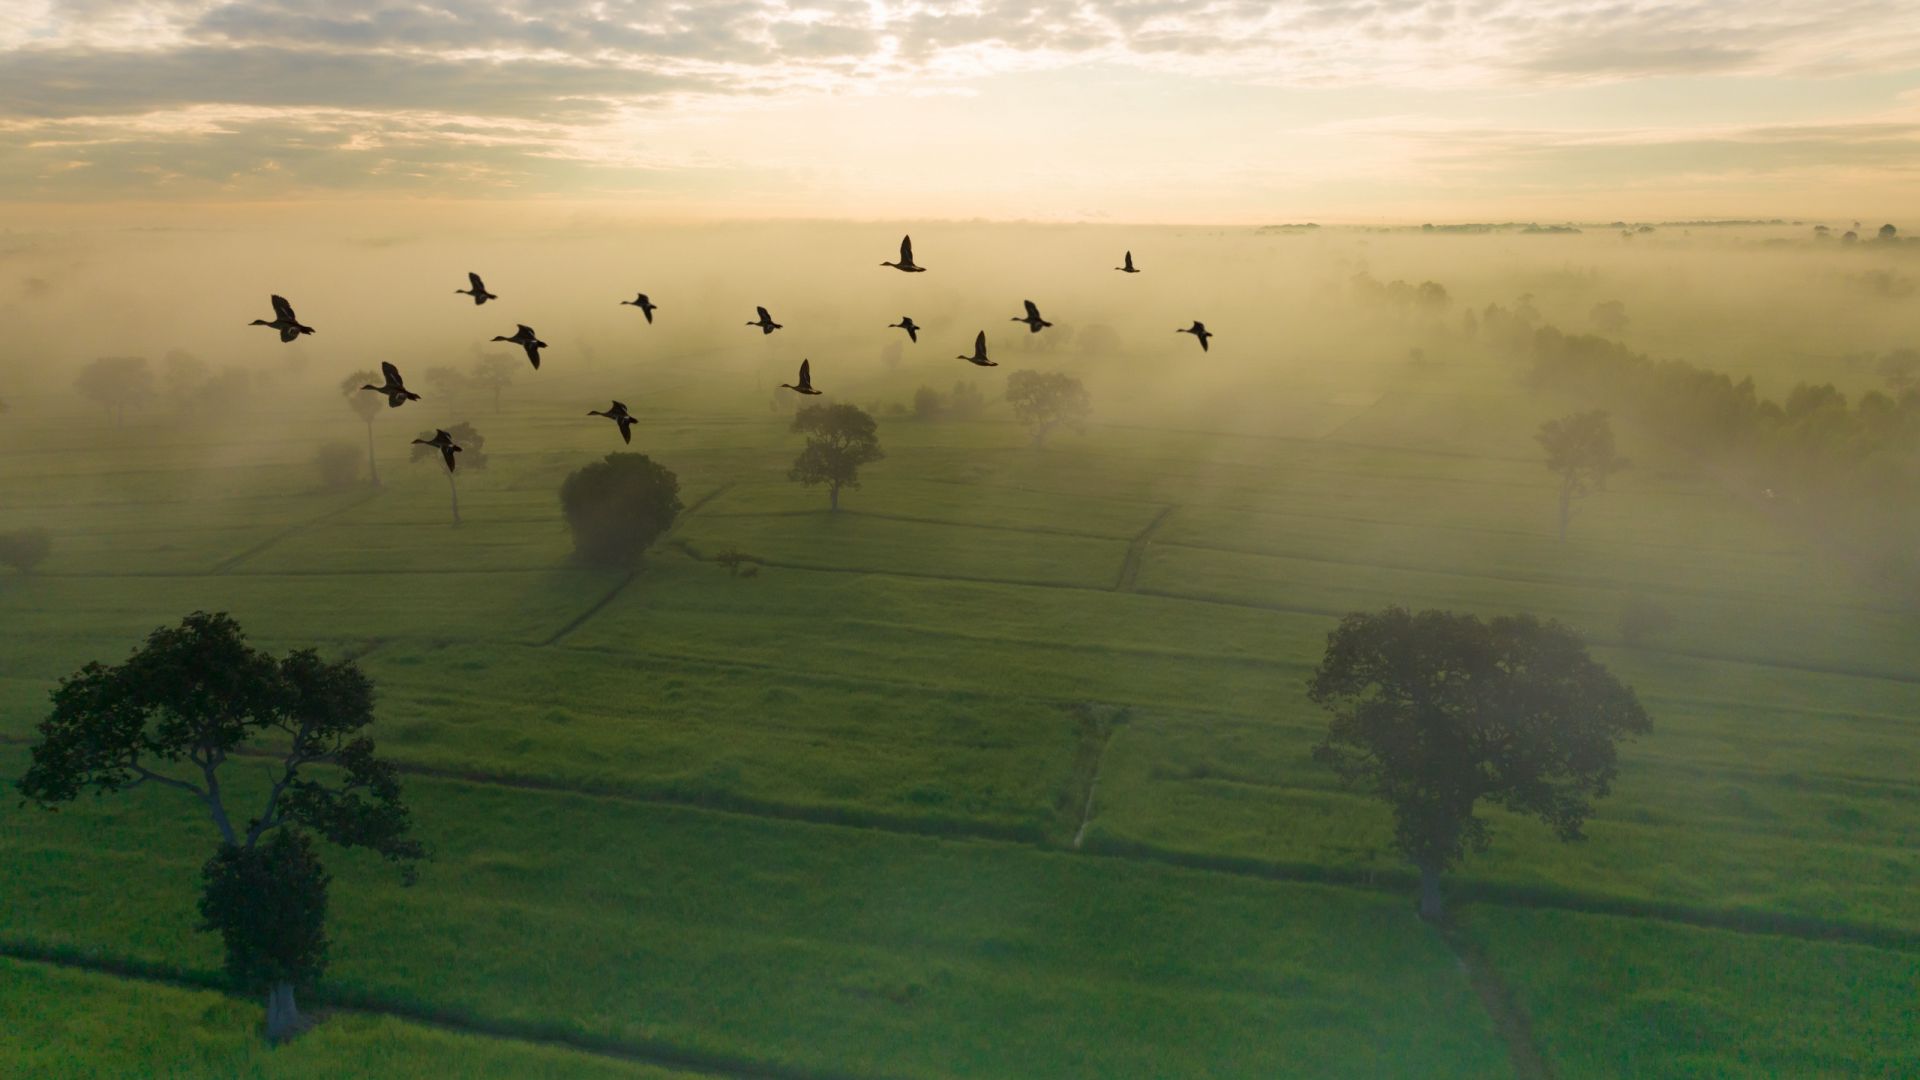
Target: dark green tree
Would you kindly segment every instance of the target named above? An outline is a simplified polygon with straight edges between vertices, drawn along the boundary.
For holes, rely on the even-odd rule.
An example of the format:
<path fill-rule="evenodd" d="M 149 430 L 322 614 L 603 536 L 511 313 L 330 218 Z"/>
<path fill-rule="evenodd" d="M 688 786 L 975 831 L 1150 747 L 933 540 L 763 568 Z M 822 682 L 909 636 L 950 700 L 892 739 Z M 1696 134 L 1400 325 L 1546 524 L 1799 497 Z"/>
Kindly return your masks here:
<path fill-rule="evenodd" d="M 417 442 L 411 445 L 410 462 L 430 461 L 447 477 L 450 490 L 453 524 L 461 524 L 457 481 L 458 475 L 485 470 L 489 460 L 483 449 L 487 439 L 468 422 L 461 422 L 446 429 L 456 445 L 462 448 L 453 467 L 449 468 L 443 455 L 437 448 Z M 435 430 L 421 432 L 418 439 L 434 438 Z"/>
<path fill-rule="evenodd" d="M 227 971 L 243 988 L 268 990 L 270 1039 L 286 1038 L 298 1021 L 293 989 L 316 978 L 325 963 L 325 876 L 313 859 L 307 833 L 338 845 L 372 849 L 400 866 L 408 883 L 426 848 L 410 836 L 412 822 L 393 766 L 377 757 L 366 729 L 373 721 L 373 684 L 350 662 L 328 663 L 311 650 L 296 650 L 279 659 L 248 645 L 238 623 L 224 613 L 195 612 L 175 627 L 160 627 L 121 665 L 90 664 L 60 682 L 18 787 L 26 799 L 52 810 L 90 789 L 98 796 L 150 784 L 184 792 L 206 809 L 221 847 L 204 871 L 203 918 L 227 943 Z M 265 759 L 266 777 L 255 817 L 236 817 L 222 767 L 241 754 Z M 286 832 L 299 839 L 262 843 Z"/>
<path fill-rule="evenodd" d="M 1091 410 L 1090 396 L 1078 378 L 1059 372 L 1020 371 L 1012 373 L 1007 382 L 1006 398 L 1012 408 L 1015 418 L 1031 430 L 1035 449 L 1044 448 L 1046 438 L 1053 429 L 1064 424 L 1081 430 Z"/>
<path fill-rule="evenodd" d="M 624 566 L 633 564 L 672 525 L 682 507 L 676 474 L 642 454 L 621 452 L 607 455 L 604 460 L 578 469 L 564 480 L 559 494 L 563 512 L 573 536 L 576 560 L 597 565 Z"/>
<path fill-rule="evenodd" d="M 1605 411 L 1591 411 L 1574 414 L 1544 423 L 1535 437 L 1547 453 L 1546 467 L 1561 477 L 1558 536 L 1563 542 L 1574 510 L 1574 500 L 1604 489 L 1607 477 L 1627 466 L 1628 460 L 1615 454 L 1613 434 Z"/>
<path fill-rule="evenodd" d="M 1415 615 L 1395 606 L 1382 612 L 1350 614 L 1330 634 L 1326 654 L 1309 681 L 1309 698 L 1333 714 L 1326 737 L 1313 751 L 1314 758 L 1336 770 L 1343 782 L 1384 800 L 1393 811 L 1395 848 L 1420 871 L 1420 914 L 1429 920 L 1443 918 L 1440 876 L 1471 851 L 1485 851 L 1491 832 L 1474 810 L 1482 800 L 1543 820 L 1565 841 L 1579 840 L 1593 800 L 1607 794 L 1616 772 L 1616 741 L 1651 730 L 1651 722 L 1632 691 L 1589 657 L 1579 636 L 1560 624 L 1526 615 L 1497 617 L 1486 623 L 1474 616 L 1429 610 Z"/>
<path fill-rule="evenodd" d="M 859 489 L 859 467 L 885 458 L 877 437 L 877 425 L 872 416 L 852 404 L 811 405 L 796 414 L 790 430 L 810 436 L 788 474 L 790 480 L 809 486 L 825 483 L 829 488 L 831 510 L 837 512 L 839 491 L 843 488 Z"/>
<path fill-rule="evenodd" d="M 307 834 L 281 829 L 252 849 L 224 844 L 202 869 L 201 930 L 220 932 L 227 957 L 226 969 L 240 989 L 267 998 L 267 1031 L 275 1040 L 295 1031 L 299 1023 L 295 988 L 311 987 L 326 967 L 329 943 L 325 930 L 328 877 Z"/>

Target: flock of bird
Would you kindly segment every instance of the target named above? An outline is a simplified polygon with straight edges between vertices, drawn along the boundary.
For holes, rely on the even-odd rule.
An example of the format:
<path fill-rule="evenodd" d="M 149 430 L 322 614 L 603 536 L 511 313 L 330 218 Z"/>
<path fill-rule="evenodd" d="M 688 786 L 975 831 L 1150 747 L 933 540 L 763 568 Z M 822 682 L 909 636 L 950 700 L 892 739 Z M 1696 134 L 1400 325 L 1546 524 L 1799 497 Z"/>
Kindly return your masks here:
<path fill-rule="evenodd" d="M 315 329 L 299 322 L 289 301 L 275 294 L 270 298 L 275 315 L 274 320 L 254 319 L 249 325 L 265 326 L 278 331 L 281 342 L 290 343 Z M 360 389 L 385 395 L 390 408 L 397 408 L 410 401 L 419 401 L 421 396 L 408 390 L 399 369 L 391 362 L 382 362 L 383 385 L 365 384 Z M 491 340 L 521 346 L 534 370 L 541 368 L 540 350 L 548 347 L 528 325 L 516 324 L 515 334 L 494 336 Z M 625 443 L 631 444 L 631 431 L 636 419 L 624 404 L 615 400 L 607 410 L 591 410 L 586 414 L 614 420 Z M 436 429 L 433 439 L 413 439 L 413 443 L 438 448 L 450 472 L 455 469 L 455 455 L 463 451 L 446 430 Z M 898 261 L 882 261 L 879 265 L 910 273 L 922 273 L 928 269 L 915 263 L 910 235 L 901 239 Z M 487 290 L 479 274 L 468 272 L 470 288 L 454 290 L 456 294 L 470 296 L 477 307 L 500 297 Z M 779 384 L 802 395 L 817 396 L 823 392 L 812 386 L 810 360 L 802 359 L 796 382 Z M 1024 300 L 1025 315 L 1009 320 L 1025 324 L 1031 334 L 1055 325 L 1043 318 L 1032 300 Z M 984 329 L 976 335 L 973 353 L 955 356 L 979 367 L 999 366 L 989 358 Z M 762 305 L 755 309 L 758 317 L 744 325 L 759 328 L 764 336 L 783 328 Z M 656 306 L 645 293 L 637 293 L 635 300 L 621 300 L 619 304 L 638 308 L 651 325 Z M 1174 331 L 1194 335 L 1203 351 L 1207 351 L 1211 332 L 1197 319 L 1191 326 Z M 912 342 L 917 343 L 920 328 L 910 316 L 902 316 L 901 321 L 887 326 L 904 330 Z M 1129 274 L 1139 273 L 1130 250 L 1125 253 L 1123 264 L 1112 269 Z"/>

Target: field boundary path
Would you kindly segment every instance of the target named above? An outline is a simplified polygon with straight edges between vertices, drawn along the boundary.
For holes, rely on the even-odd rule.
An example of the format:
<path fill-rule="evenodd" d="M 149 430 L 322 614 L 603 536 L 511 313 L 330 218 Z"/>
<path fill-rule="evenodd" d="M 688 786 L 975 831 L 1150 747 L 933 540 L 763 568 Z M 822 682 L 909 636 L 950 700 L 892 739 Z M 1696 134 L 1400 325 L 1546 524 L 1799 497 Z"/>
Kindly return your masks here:
<path fill-rule="evenodd" d="M 728 1080 L 889 1080 L 886 1076 L 842 1073 L 736 1059 L 724 1061 L 706 1053 L 652 1040 L 629 1041 L 584 1035 L 542 1024 L 476 1017 L 458 1012 L 418 1007 L 369 995 L 322 989 L 309 992 L 307 1015 L 314 1019 L 328 1012 L 350 1012 L 385 1016 L 462 1035 L 560 1048 L 604 1058 Z M 84 954 L 0 939 L 0 957 L 185 989 L 217 993 L 252 1002 L 252 997 L 234 993 L 220 975 L 95 952 Z"/>
<path fill-rule="evenodd" d="M 614 601 L 641 574 L 641 568 L 637 566 L 628 571 L 606 594 L 580 614 L 569 621 L 540 643 L 542 647 L 553 646 L 578 629 Z M 734 486 L 731 482 L 722 484 L 685 507 L 677 517 L 673 528 L 669 530 L 669 536 L 687 518 Z"/>
<path fill-rule="evenodd" d="M 1059 851 L 1059 841 L 1037 834 L 1029 826 L 989 821 L 920 820 L 878 811 L 766 801 L 748 796 L 685 795 L 670 791 L 502 774 L 399 760 L 393 762 L 397 773 L 487 787 L 580 796 L 641 805 L 681 807 L 711 813 L 784 821 L 824 828 L 863 829 L 905 836 L 1001 843 Z M 1451 902 L 1649 920 L 1744 935 L 1847 944 L 1906 954 L 1920 954 L 1920 930 L 1754 911 L 1639 901 L 1630 898 L 1468 879 L 1454 884 Z M 1076 846 L 1085 857 L 1147 863 L 1269 881 L 1314 884 L 1380 894 L 1413 896 L 1415 883 L 1410 875 L 1320 864 L 1287 863 L 1169 849 L 1129 840 L 1102 839 L 1091 846 Z M 26 746 L 38 741 L 30 736 L 0 733 L 0 745 Z M 240 748 L 234 756 L 272 758 L 273 751 Z"/>
<path fill-rule="evenodd" d="M 1133 591 L 1147 549 L 1154 535 L 1172 513 L 1177 509 L 1177 505 L 1170 504 L 1164 507 L 1131 541 L 1125 555 L 1113 591 L 1126 592 Z"/>
<path fill-rule="evenodd" d="M 363 493 L 357 498 L 312 518 L 289 525 L 266 539 L 216 564 L 209 572 L 213 575 L 226 575 L 248 560 L 266 551 L 280 542 L 366 504 L 382 494 L 382 489 L 374 488 Z"/>
<path fill-rule="evenodd" d="M 1531 1018 L 1488 957 L 1472 943 L 1460 929 L 1449 922 L 1442 922 L 1434 929 L 1453 953 L 1485 1010 L 1494 1023 L 1497 1036 L 1507 1048 L 1516 1080 L 1557 1080 L 1557 1075 L 1540 1052 L 1533 1033 Z"/>

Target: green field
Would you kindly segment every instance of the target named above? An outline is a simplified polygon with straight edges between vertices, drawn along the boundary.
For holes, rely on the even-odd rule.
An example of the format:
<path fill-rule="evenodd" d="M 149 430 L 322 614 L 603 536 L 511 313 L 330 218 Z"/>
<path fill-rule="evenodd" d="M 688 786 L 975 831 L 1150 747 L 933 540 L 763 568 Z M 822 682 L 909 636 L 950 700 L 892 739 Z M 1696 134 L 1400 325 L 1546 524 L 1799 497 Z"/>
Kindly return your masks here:
<path fill-rule="evenodd" d="M 1511 1074 L 1514 1027 L 1475 987 L 1491 977 L 1529 1021 L 1533 1049 L 1558 1076 L 1908 1076 L 1920 1071 L 1920 623 L 1796 532 L 1648 445 L 1556 542 L 1552 484 L 1526 436 L 1566 403 L 1531 397 L 1492 360 L 1407 379 L 1405 393 L 1363 393 L 1376 372 L 1294 386 L 1272 435 L 1208 433 L 1203 417 L 1149 423 L 1150 401 L 1095 392 L 1102 421 L 1035 451 L 999 405 L 969 424 L 881 418 L 887 455 L 829 516 L 824 493 L 783 482 L 797 440 L 732 371 L 685 377 L 642 407 L 634 445 L 678 472 L 689 511 L 636 574 L 571 567 L 555 491 L 565 473 L 619 447 L 607 424 L 555 421 L 594 384 L 560 371 L 506 406 L 376 420 L 385 488 L 321 491 L 309 458 L 320 440 L 363 441 L 365 429 L 326 393 L 300 415 L 193 430 L 148 418 L 102 433 L 55 414 L 16 418 L 0 432 L 0 528 L 46 525 L 56 549 L 35 576 L 0 575 L 0 776 L 17 777 L 50 686 L 90 659 L 119 660 L 150 630 L 195 609 L 231 611 L 260 645 L 353 655 L 378 684 L 380 746 L 405 767 L 419 830 L 438 852 L 410 890 L 370 859 L 332 853 L 334 962 L 319 998 L 340 1010 L 286 1048 L 260 1046 L 254 1005 L 156 980 L 218 985 L 218 943 L 188 929 L 211 828 L 175 793 L 150 789 L 49 814 L 0 808 L 0 953 L 0 1007 L 0 1074 L 36 1075 L 757 1075 L 840 1077 L 1485 1077 Z M 1620 779 L 1579 845 L 1559 845 L 1542 825 L 1495 814 L 1496 844 L 1449 881 L 1479 983 L 1446 941 L 1416 919 L 1383 808 L 1345 792 L 1308 755 L 1326 724 L 1302 688 L 1338 615 L 1389 604 L 1549 616 L 1577 625 L 1654 715 L 1654 734 L 1623 747 Z M 489 469 L 461 477 L 462 526 L 450 527 L 445 480 L 401 451 L 421 425 L 470 418 L 488 435 Z M 1633 647 L 1620 638 L 1619 612 L 1638 596 L 1672 611 L 1673 630 Z M 914 378 L 872 376 L 858 401 L 905 401 Z M 729 546 L 761 560 L 758 576 L 734 579 L 710 559 Z M 1082 724 L 1086 704 L 1117 720 L 1109 739 Z"/>

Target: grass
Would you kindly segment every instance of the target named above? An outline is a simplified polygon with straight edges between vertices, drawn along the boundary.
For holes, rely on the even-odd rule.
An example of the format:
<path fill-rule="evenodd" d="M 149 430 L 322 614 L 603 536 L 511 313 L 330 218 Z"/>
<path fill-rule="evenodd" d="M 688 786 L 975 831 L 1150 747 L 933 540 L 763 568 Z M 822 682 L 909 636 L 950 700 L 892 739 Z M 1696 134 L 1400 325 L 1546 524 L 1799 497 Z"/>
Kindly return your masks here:
<path fill-rule="evenodd" d="M 1556 1074 L 1569 1080 L 1621 1077 L 1676 1078 L 1754 1076 L 1905 1078 L 1920 1067 L 1912 954 L 1848 945 L 1796 941 L 1679 926 L 1647 920 L 1475 907 L 1463 918 L 1466 933 L 1502 972 L 1516 1000 L 1531 1016 L 1536 1043 Z"/>
<path fill-rule="evenodd" d="M 0 576 L 1 773 L 15 774 L 53 681 L 92 659 L 119 660 L 151 629 L 196 609 L 232 611 L 260 645 L 355 655 L 378 683 L 381 747 L 407 767 L 418 820 L 441 854 L 412 891 L 355 856 L 337 855 L 331 1000 L 456 1019 L 499 1036 L 558 1037 L 703 1061 L 869 1076 L 1499 1076 L 1506 1053 L 1447 948 L 1410 918 L 1385 816 L 1309 760 L 1324 723 L 1300 689 L 1339 614 L 1389 603 L 1552 615 L 1578 624 L 1653 712 L 1655 732 L 1623 749 L 1621 778 L 1577 847 L 1497 813 L 1495 846 L 1453 876 L 1469 933 L 1534 1017 L 1543 1052 L 1562 1075 L 1898 1074 L 1915 1026 L 1884 1002 L 1911 953 L 1681 927 L 1654 916 L 1783 922 L 1899 944 L 1920 933 L 1919 626 L 1749 502 L 1648 451 L 1555 540 L 1552 485 L 1527 436 L 1554 404 L 1522 397 L 1502 370 L 1461 367 L 1386 392 L 1331 374 L 1270 415 L 1143 424 L 1153 403 L 1101 401 L 1106 421 L 1036 451 L 1006 422 L 880 424 L 888 454 L 830 516 L 824 493 L 781 482 L 797 443 L 782 418 L 737 404 L 731 375 L 688 376 L 649 405 L 635 445 L 679 472 L 690 512 L 636 574 L 572 566 L 554 492 L 566 472 L 611 450 L 606 425 L 563 422 L 537 398 L 474 412 L 493 462 L 460 478 L 464 525 L 451 526 L 444 478 L 395 449 L 433 416 L 377 420 L 383 490 L 318 491 L 308 439 L 365 437 L 343 407 L 207 432 L 138 424 L 81 439 L 57 417 L 23 417 L 0 435 L 0 528 L 47 525 L 56 550 L 36 577 Z M 9 1044 L 29 1074 L 306 1069 L 403 1075 L 441 1060 L 482 1076 L 628 1067 L 346 1011 L 285 1052 L 259 1049 L 248 1002 L 13 963 L 0 1014 L 50 1034 Z M 215 977 L 214 943 L 187 930 L 208 829 L 164 792 L 148 791 L 48 816 L 0 807 L 0 939 L 23 948 Z M 1674 612 L 1674 629 L 1632 648 L 1617 639 L 1619 610 L 1638 595 Z M 1128 710 L 1101 755 L 1092 754 L 1075 714 L 1082 702 Z M 120 1043 L 96 1041 L 87 1012 L 117 1003 L 139 1022 Z M 750 580 L 705 561 L 729 546 L 765 561 Z M 1085 854 L 1066 851 L 1099 768 Z M 1119 589 L 1128 550 L 1157 518 L 1130 590 Z M 1246 869 L 1236 876 L 1166 865 L 1170 860 Z M 1749 1009 L 1719 984 L 1763 987 Z"/>
<path fill-rule="evenodd" d="M 413 777 L 409 797 L 437 854 L 418 885 L 406 889 L 373 860 L 333 855 L 335 961 L 326 991 L 344 1002 L 448 1013 L 500 1031 L 561 1033 L 688 1054 L 858 1075 L 992 1075 L 1109 1076 L 1142 1068 L 1160 1074 L 1347 1076 L 1354 1068 L 1401 1073 L 1437 1059 L 1467 1077 L 1499 1072 L 1504 1055 L 1447 950 L 1395 899 L 1040 851 L 1017 845 L 949 841 Z M 215 941 L 182 932 L 211 835 L 190 801 L 144 790 L 35 820 L 0 841 L 0 858 L 36 886 L 11 906 L 6 936 L 38 946 L 206 973 L 217 964 Z M 1243 1040 L 1235 1031 L 1289 1032 L 1286 1038 Z"/>
<path fill-rule="evenodd" d="M 0 1047 L 0 1074 L 56 1080 L 117 1077 L 180 1078 L 226 1077 L 265 1080 L 313 1080 L 345 1076 L 408 1078 L 452 1076 L 509 1080 L 533 1076 L 589 1080 L 672 1080 L 693 1074 L 508 1039 L 460 1034 L 386 1016 L 344 1012 L 325 1014 L 311 1031 L 284 1047 L 272 1048 L 257 1035 L 260 1010 L 255 1004 L 215 992 L 148 983 L 40 963 L 0 958 L 0 1023 L 10 1036 Z"/>

